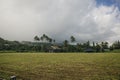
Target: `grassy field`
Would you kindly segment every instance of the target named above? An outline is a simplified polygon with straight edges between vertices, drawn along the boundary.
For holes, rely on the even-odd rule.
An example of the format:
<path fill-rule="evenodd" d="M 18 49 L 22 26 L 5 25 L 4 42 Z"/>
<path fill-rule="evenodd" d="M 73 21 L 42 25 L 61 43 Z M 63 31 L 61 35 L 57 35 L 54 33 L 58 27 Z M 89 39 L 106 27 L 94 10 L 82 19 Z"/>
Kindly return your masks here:
<path fill-rule="evenodd" d="M 118 53 L 97 53 L 88 53 L 82 54 L 84 53 L 68 53 L 64 54 L 64 53 L 59 54 L 51 53 L 46 54 L 40 53 L 1 53 L 0 56 L 0 77 L 7 78 L 5 79 L 9 80 L 9 77 L 13 75 L 17 76 L 17 80 L 120 80 L 120 54 Z"/>

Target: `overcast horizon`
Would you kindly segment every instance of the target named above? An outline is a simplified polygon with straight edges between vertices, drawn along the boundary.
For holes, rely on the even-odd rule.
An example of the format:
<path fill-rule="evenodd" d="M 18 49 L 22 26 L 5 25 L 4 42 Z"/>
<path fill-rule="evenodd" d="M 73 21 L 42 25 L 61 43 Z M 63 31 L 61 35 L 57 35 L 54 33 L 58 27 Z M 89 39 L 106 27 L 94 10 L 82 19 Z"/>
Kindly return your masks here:
<path fill-rule="evenodd" d="M 62 41 L 66 39 L 69 39 L 71 35 L 75 37 L 77 41 L 89 41 L 87 40 L 94 41 L 107 41 L 112 42 L 120 39 L 120 0 L 0 0 L 0 37 L 1 37 L 8 40 L 29 41 L 33 41 L 34 36 L 39 35 L 37 36 L 42 36 L 42 34 L 45 34 L 51 37 L 57 41 Z"/>

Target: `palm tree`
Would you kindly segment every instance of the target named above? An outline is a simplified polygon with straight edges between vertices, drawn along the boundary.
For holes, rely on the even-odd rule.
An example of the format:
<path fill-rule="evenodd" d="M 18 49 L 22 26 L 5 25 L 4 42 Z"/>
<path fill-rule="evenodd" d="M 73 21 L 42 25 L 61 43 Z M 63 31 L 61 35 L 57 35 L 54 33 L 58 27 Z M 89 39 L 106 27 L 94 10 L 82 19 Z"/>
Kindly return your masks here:
<path fill-rule="evenodd" d="M 36 41 L 40 41 L 40 38 L 37 36 L 35 36 L 34 39 Z"/>
<path fill-rule="evenodd" d="M 38 36 L 37 36 L 35 36 L 34 39 L 36 42 L 41 40 L 40 39 Z M 34 46 L 35 50 L 37 50 L 37 46 Z"/>
<path fill-rule="evenodd" d="M 53 42 L 55 43 L 56 41 L 54 38 Z"/>
<path fill-rule="evenodd" d="M 95 42 L 93 42 L 93 49 L 95 46 Z"/>
<path fill-rule="evenodd" d="M 44 41 L 47 42 L 49 42 L 49 38 L 50 39 L 46 34 L 42 34 L 44 35 L 42 36 Z"/>
<path fill-rule="evenodd" d="M 47 42 L 51 42 L 51 38 L 49 38 L 46 34 L 45 39 Z"/>
<path fill-rule="evenodd" d="M 40 38 L 43 43 L 43 36 L 40 37 L 42 38 Z"/>
<path fill-rule="evenodd" d="M 96 52 L 100 52 L 101 48 L 99 44 L 97 42 L 96 44 Z"/>
<path fill-rule="evenodd" d="M 67 53 L 68 51 L 68 40 L 66 40 L 63 42 L 64 46 L 63 48 Z"/>
<path fill-rule="evenodd" d="M 53 40 L 52 39 L 52 38 L 50 38 L 48 39 L 51 44 Z"/>
<path fill-rule="evenodd" d="M 68 40 L 65 40 L 64 42 L 64 46 L 67 47 L 68 45 Z"/>
<path fill-rule="evenodd" d="M 46 34 L 43 34 L 44 39 L 46 36 Z"/>
<path fill-rule="evenodd" d="M 105 47 L 108 48 L 109 43 L 107 42 L 105 42 Z"/>
<path fill-rule="evenodd" d="M 70 37 L 71 41 L 71 42 L 75 42 L 76 41 L 74 36 L 72 36 Z"/>
<path fill-rule="evenodd" d="M 90 47 L 90 41 L 87 41 L 86 44 L 87 47 Z"/>

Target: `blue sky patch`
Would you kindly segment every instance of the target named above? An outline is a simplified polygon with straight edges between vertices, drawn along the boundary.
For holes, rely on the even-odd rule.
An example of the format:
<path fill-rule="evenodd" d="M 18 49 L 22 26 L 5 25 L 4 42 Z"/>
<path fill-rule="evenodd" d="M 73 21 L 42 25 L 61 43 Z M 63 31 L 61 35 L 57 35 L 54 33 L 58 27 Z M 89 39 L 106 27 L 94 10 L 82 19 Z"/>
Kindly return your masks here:
<path fill-rule="evenodd" d="M 120 11 L 120 1 L 118 0 L 96 0 L 97 6 L 105 5 L 106 6 L 112 6 L 113 5 L 119 8 Z"/>

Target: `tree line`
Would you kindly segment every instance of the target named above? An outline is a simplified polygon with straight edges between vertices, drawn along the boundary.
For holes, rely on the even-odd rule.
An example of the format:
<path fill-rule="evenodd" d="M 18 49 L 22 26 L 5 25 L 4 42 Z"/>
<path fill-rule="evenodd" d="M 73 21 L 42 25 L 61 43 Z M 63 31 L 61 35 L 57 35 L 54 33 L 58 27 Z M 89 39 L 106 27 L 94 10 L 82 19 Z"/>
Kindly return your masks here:
<path fill-rule="evenodd" d="M 87 41 L 83 43 L 81 43 L 77 42 L 75 37 L 74 36 L 70 36 L 70 39 L 68 40 L 63 40 L 63 42 L 59 43 L 57 43 L 55 39 L 53 39 L 45 34 L 43 34 L 43 35 L 39 37 L 40 36 L 35 36 L 34 38 L 34 42 L 24 41 L 21 42 L 17 41 L 11 41 L 5 40 L 2 38 L 0 38 L 0 52 L 11 52 L 9 51 L 14 52 L 50 52 L 48 51 L 53 50 L 53 52 L 55 48 L 56 50 L 54 51 L 61 52 L 104 52 L 109 51 L 120 50 L 120 42 L 119 40 L 112 43 L 114 44 L 110 45 L 109 44 L 109 43 L 105 41 L 106 42 L 102 42 L 96 43 L 93 41 L 94 42 Z M 58 51 L 57 50 L 58 48 Z"/>

